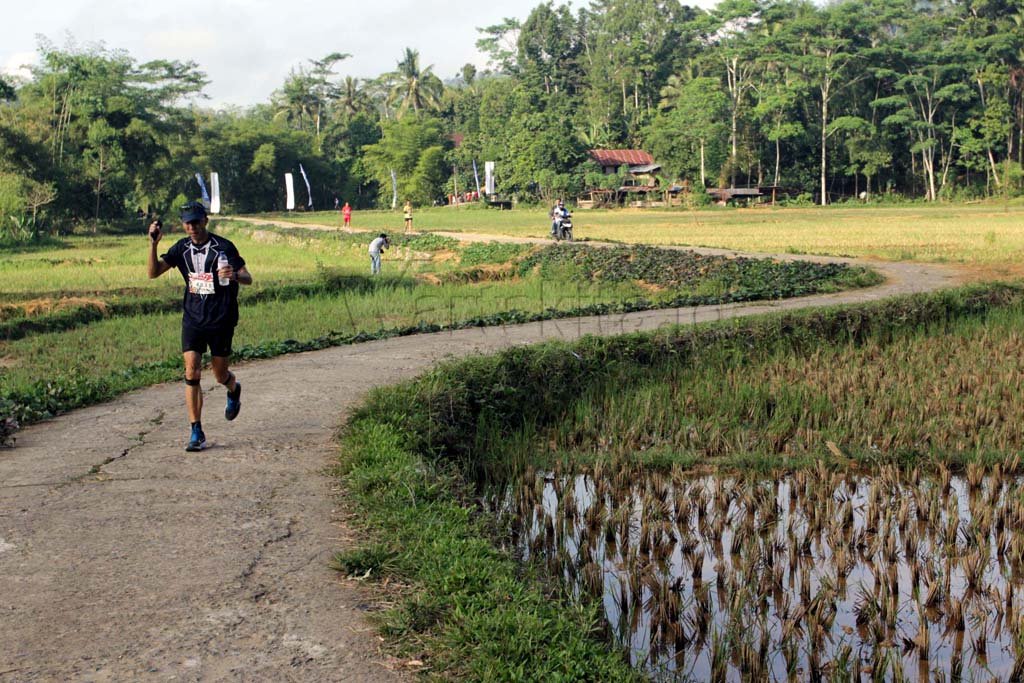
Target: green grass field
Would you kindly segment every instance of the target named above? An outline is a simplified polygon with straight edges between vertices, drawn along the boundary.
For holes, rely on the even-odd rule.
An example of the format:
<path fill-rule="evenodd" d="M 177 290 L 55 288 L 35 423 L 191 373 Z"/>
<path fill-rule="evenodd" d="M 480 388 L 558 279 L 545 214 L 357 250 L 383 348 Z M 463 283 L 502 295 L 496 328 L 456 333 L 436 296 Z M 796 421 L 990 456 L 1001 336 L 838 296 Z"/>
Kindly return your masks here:
<path fill-rule="evenodd" d="M 589 249 L 585 246 L 555 248 L 487 243 L 460 244 L 455 239 L 428 234 L 396 236 L 393 248 L 385 253 L 382 276 L 370 278 L 367 245 L 373 233 L 350 234 L 311 230 L 261 228 L 221 221 L 214 231 L 236 243 L 254 277 L 254 285 L 241 289 L 241 320 L 235 336 L 235 350 L 250 358 L 362 339 L 411 333 L 423 326 L 491 325 L 524 320 L 662 307 L 793 296 L 873 284 L 878 276 L 867 272 L 820 265 L 732 260 L 645 248 Z M 71 236 L 58 247 L 12 253 L 0 263 L 0 413 L 16 414 L 23 421 L 110 397 L 117 392 L 172 377 L 180 362 L 179 322 L 182 281 L 175 270 L 154 281 L 144 275 L 148 246 L 142 235 Z M 166 249 L 179 234 L 169 234 Z"/>
<path fill-rule="evenodd" d="M 915 260 L 999 266 L 1010 266 L 1024 261 L 1024 205 L 1018 203 L 973 205 L 921 204 L 902 207 L 731 208 L 698 210 L 664 209 L 578 210 L 574 216 L 576 238 L 642 243 L 715 247 L 767 253 L 801 253 L 852 256 L 889 260 Z M 550 226 L 544 208 L 522 208 L 504 212 L 491 209 L 442 207 L 415 211 L 414 226 L 416 230 L 467 232 L 526 237 L 546 237 Z M 356 211 L 353 218 L 354 228 L 401 232 L 401 212 L 378 211 Z M 341 225 L 340 215 L 334 212 L 267 214 L 258 217 L 302 223 Z"/>
<path fill-rule="evenodd" d="M 0 262 L 1 301 L 27 297 L 40 297 L 64 294 L 95 294 L 100 296 L 126 290 L 156 293 L 178 293 L 179 281 L 166 275 L 160 279 L 150 280 L 145 276 L 145 261 L 148 248 L 144 234 L 136 236 L 72 236 L 65 239 L 64 247 L 6 255 Z M 356 271 L 365 266 L 368 273 L 367 240 L 352 238 L 327 239 L 324 235 L 285 234 L 267 230 L 252 230 L 246 226 L 221 221 L 211 226 L 211 230 L 232 240 L 249 263 L 255 278 L 255 289 L 284 283 L 308 281 L 314 274 L 318 265 L 344 267 Z M 384 254 L 385 271 L 413 272 L 421 269 L 430 259 L 429 254 L 420 254 L 400 247 Z M 169 232 L 160 243 L 159 253 L 163 252 L 184 235 L 178 228 Z"/>

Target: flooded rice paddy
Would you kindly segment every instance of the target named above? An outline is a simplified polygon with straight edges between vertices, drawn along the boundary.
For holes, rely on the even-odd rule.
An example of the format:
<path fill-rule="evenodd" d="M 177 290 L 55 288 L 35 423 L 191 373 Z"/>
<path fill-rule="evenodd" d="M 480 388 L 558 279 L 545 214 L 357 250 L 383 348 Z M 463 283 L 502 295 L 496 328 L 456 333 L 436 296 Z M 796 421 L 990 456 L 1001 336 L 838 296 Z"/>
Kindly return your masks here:
<path fill-rule="evenodd" d="M 681 471 L 647 474 L 598 466 L 585 472 L 531 471 L 493 505 L 500 516 L 511 515 L 512 547 L 521 557 L 544 563 L 575 592 L 599 600 L 613 640 L 628 651 L 631 662 L 657 680 L 732 681 L 842 680 L 987 681 L 1020 680 L 1024 668 L 1024 611 L 1019 604 L 1024 563 L 1024 485 L 1015 462 L 1003 467 L 970 466 L 962 477 L 942 467 L 934 477 L 887 467 L 871 476 L 837 473 L 821 467 L 772 479 L 750 476 L 688 476 Z"/>

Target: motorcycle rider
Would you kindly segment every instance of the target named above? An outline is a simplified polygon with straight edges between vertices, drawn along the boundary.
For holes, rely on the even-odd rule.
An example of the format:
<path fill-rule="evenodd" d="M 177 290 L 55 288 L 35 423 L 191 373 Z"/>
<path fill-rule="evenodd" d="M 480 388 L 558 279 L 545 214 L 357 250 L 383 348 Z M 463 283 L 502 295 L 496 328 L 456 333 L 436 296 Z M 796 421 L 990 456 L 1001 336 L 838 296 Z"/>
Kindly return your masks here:
<path fill-rule="evenodd" d="M 558 198 L 556 203 L 551 210 L 549 215 L 552 221 L 551 232 L 551 236 L 557 236 L 559 225 L 562 219 L 568 215 L 568 211 L 565 207 L 562 199 Z"/>

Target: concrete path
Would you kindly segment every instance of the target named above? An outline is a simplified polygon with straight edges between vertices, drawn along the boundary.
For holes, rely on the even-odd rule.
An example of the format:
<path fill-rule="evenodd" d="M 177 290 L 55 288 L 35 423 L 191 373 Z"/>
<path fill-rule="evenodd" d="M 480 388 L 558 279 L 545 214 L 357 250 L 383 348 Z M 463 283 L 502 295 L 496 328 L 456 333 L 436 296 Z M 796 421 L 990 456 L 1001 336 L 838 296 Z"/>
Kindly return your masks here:
<path fill-rule="evenodd" d="M 415 376 L 441 360 L 553 339 L 574 339 L 585 334 L 611 334 L 782 310 L 865 301 L 957 284 L 959 274 L 951 267 L 920 264 L 872 263 L 889 280 L 872 289 L 768 303 L 665 310 L 405 337 L 288 356 L 239 366 L 244 410 L 234 423 L 222 420 L 224 393 L 207 374 L 206 432 L 214 447 L 197 455 L 183 452 L 187 428 L 180 382 L 156 386 L 22 430 L 14 450 L 0 451 L 0 681 L 126 681 L 145 680 L 387 681 L 407 678 L 402 665 L 383 654 L 368 615 L 372 587 L 346 580 L 327 567 L 333 552 L 356 545 L 337 483 L 326 473 L 337 454 L 331 437 L 347 412 L 372 388 Z"/>

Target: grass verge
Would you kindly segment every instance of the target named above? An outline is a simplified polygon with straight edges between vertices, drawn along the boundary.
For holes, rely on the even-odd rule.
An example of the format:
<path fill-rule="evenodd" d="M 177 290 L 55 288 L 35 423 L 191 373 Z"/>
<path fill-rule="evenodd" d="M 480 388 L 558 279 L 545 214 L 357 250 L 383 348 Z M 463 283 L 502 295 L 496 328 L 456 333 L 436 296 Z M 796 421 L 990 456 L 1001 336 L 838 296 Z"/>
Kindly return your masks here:
<path fill-rule="evenodd" d="M 559 589 L 546 583 L 539 573 L 524 569 L 490 543 L 493 533 L 473 510 L 464 478 L 456 471 L 437 461 L 425 461 L 409 448 L 404 435 L 393 426 L 367 418 L 351 423 L 344 444 L 344 473 L 350 492 L 364 512 L 364 519 L 381 542 L 335 558 L 335 566 L 346 573 L 362 576 L 395 576 L 414 583 L 418 589 L 404 596 L 401 607 L 387 613 L 382 622 L 384 632 L 405 642 L 407 652 L 428 664 L 429 671 L 442 679 L 457 677 L 478 681 L 619 681 L 642 680 L 617 653 L 611 652 L 602 644 L 603 629 L 596 606 L 557 599 Z"/>

